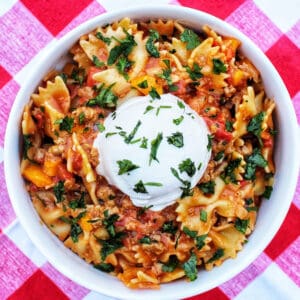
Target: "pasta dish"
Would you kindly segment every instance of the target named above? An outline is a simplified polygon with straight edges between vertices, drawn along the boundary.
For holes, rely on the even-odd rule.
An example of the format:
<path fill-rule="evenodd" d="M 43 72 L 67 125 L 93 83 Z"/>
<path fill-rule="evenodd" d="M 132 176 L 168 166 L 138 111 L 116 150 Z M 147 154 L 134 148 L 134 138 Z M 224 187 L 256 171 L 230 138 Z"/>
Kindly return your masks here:
<path fill-rule="evenodd" d="M 197 279 L 199 267 L 210 270 L 229 258 L 235 258 L 254 229 L 260 202 L 271 195 L 275 170 L 273 155 L 275 131 L 272 114 L 276 104 L 265 93 L 260 73 L 249 59 L 240 50 L 241 42 L 233 37 L 222 36 L 207 26 L 193 30 L 173 20 L 138 22 L 126 18 L 99 28 L 82 36 L 70 50 L 70 59 L 61 70 L 52 70 L 44 78 L 24 109 L 21 126 L 23 141 L 23 150 L 20 169 L 33 204 L 43 222 L 66 246 L 98 270 L 115 275 L 129 288 L 159 288 L 160 284 L 170 282 L 185 277 L 190 281 Z"/>

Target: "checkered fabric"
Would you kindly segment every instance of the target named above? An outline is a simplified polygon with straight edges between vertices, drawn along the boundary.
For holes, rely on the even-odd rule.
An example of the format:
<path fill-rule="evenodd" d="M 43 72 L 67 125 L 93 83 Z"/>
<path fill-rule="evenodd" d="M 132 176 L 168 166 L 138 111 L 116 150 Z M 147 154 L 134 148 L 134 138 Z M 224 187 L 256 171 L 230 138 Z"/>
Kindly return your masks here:
<path fill-rule="evenodd" d="M 5 129 L 11 107 L 23 81 L 37 60 L 37 56 L 42 54 L 46 46 L 51 44 L 79 24 L 97 15 L 123 7 L 145 4 L 151 1 L 137 0 L 67 0 L 62 1 L 50 0 L 1 0 L 0 5 L 0 174 L 0 299 L 36 299 L 40 300 L 87 299 L 111 299 L 76 284 L 55 270 L 35 247 L 20 225 L 11 206 L 4 180 L 3 153 Z M 271 1 L 265 0 L 213 0 L 209 1 L 205 0 L 151 0 L 152 4 L 168 3 L 172 5 L 183 5 L 207 12 L 227 21 L 250 37 L 269 57 L 281 75 L 288 89 L 300 124 L 300 0 Z M 300 180 L 298 184 L 294 199 L 283 225 L 271 243 L 259 257 L 246 269 L 231 280 L 212 290 L 189 299 L 211 299 L 215 300 L 238 299 L 274 300 L 300 299 Z"/>

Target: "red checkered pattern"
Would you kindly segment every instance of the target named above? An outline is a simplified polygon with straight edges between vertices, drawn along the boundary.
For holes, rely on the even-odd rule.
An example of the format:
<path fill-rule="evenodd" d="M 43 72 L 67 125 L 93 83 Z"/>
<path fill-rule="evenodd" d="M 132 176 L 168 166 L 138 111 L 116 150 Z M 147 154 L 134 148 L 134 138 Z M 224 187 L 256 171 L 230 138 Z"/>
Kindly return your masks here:
<path fill-rule="evenodd" d="M 76 284 L 55 270 L 34 246 L 18 222 L 11 206 L 4 182 L 3 159 L 3 150 L 5 129 L 10 109 L 25 75 L 34 63 L 34 59 L 49 43 L 53 42 L 84 21 L 104 12 L 136 4 L 142 5 L 150 1 L 141 0 L 137 1 L 125 0 L 66 0 L 62 1 L 50 0 L 8 0 L 0 2 L 0 139 L 0 299 L 28 300 L 103 299 L 104 297 Z M 281 75 L 290 93 L 299 124 L 300 123 L 300 4 L 295 0 L 276 1 L 258 0 L 160 0 L 153 3 L 166 3 L 191 7 L 207 12 L 227 21 L 250 37 L 269 57 Z M 267 248 L 251 265 L 231 280 L 212 290 L 200 295 L 189 298 L 191 300 L 262 299 L 300 299 L 300 180 L 299 180 L 292 206 L 280 230 Z"/>

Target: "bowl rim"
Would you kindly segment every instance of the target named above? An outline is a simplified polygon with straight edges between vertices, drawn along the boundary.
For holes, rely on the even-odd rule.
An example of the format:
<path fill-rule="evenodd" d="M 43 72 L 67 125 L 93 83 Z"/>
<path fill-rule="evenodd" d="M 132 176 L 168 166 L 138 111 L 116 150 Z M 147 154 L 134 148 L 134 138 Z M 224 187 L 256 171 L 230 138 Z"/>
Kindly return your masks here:
<path fill-rule="evenodd" d="M 102 293 L 108 296 L 117 297 L 124 299 L 137 299 L 141 297 L 145 299 L 168 299 L 181 298 L 195 295 L 209 290 L 219 285 L 232 278 L 243 270 L 258 257 L 261 252 L 265 249 L 278 230 L 284 219 L 290 206 L 296 186 L 300 161 L 296 154 L 299 153 L 298 128 L 297 121 L 288 92 L 278 73 L 272 64 L 262 51 L 246 36 L 231 25 L 220 19 L 204 12 L 185 7 L 168 5 L 142 5 L 111 12 L 106 12 L 87 21 L 72 30 L 56 42 L 49 46 L 47 53 L 40 56 L 35 68 L 21 87 L 15 100 L 12 107 L 7 124 L 4 146 L 4 168 L 6 183 L 10 200 L 21 224 L 34 244 L 54 267 L 66 276 L 81 285 L 91 290 Z M 282 93 L 284 103 L 289 116 L 285 122 L 289 123 L 290 136 L 293 140 L 293 147 L 290 147 L 290 155 L 295 161 L 289 168 L 290 178 L 288 182 L 288 188 L 286 193 L 286 197 L 289 201 L 283 202 L 282 206 L 277 218 L 266 233 L 266 238 L 253 248 L 246 259 L 241 260 L 240 264 L 236 264 L 234 270 L 226 274 L 218 274 L 219 277 L 206 285 L 204 289 L 195 282 L 188 283 L 187 288 L 176 289 L 177 284 L 173 289 L 167 289 L 168 295 L 163 287 L 158 293 L 152 290 L 145 292 L 128 290 L 124 293 L 124 289 L 111 289 L 107 286 L 97 285 L 88 281 L 80 274 L 73 273 L 71 264 L 64 265 L 61 260 L 57 260 L 55 256 L 47 246 L 47 243 L 51 237 L 47 237 L 36 234 L 37 230 L 31 226 L 35 223 L 27 218 L 19 204 L 21 200 L 17 199 L 15 181 L 16 175 L 10 162 L 11 160 L 12 146 L 16 144 L 16 130 L 19 132 L 19 128 L 16 129 L 16 115 L 20 117 L 18 113 L 28 101 L 28 85 L 32 84 L 33 79 L 39 75 L 42 67 L 47 59 L 53 62 L 58 60 L 50 58 L 57 56 L 56 52 L 60 47 L 64 48 L 65 44 L 78 40 L 81 35 L 89 32 L 95 28 L 122 18 L 127 16 L 133 19 L 149 19 L 153 18 L 172 19 L 177 19 L 177 14 L 185 16 L 182 23 L 190 23 L 186 16 L 192 15 L 199 18 L 198 26 L 204 24 L 202 20 L 206 20 L 209 25 L 213 23 L 213 27 L 217 32 L 222 33 L 222 29 L 229 32 L 234 36 L 239 38 L 243 44 L 250 46 L 252 50 L 257 52 L 263 63 L 273 73 L 275 82 L 280 86 Z M 35 87 L 39 84 L 35 79 Z M 32 213 L 37 214 L 33 208 Z M 223 265 L 227 263 L 226 260 Z"/>

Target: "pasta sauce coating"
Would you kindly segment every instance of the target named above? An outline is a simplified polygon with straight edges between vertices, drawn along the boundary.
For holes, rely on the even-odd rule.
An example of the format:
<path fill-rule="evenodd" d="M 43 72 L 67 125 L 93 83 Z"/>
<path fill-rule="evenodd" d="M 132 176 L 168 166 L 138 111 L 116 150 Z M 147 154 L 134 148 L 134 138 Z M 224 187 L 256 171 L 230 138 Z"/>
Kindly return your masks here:
<path fill-rule="evenodd" d="M 100 271 L 111 273 L 124 282 L 129 288 L 159 288 L 160 283 L 168 283 L 184 276 L 191 281 L 197 279 L 199 266 L 210 270 L 228 258 L 235 258 L 254 229 L 260 202 L 271 195 L 275 168 L 273 160 L 274 136 L 275 132 L 272 115 L 276 103 L 266 96 L 259 72 L 250 60 L 243 56 L 239 49 L 241 44 L 236 38 L 222 36 L 205 26 L 197 32 L 172 20 L 163 20 L 136 23 L 126 18 L 112 24 L 98 28 L 82 37 L 70 50 L 72 60 L 61 70 L 53 70 L 45 78 L 24 109 L 22 121 L 23 151 L 20 169 L 34 206 L 43 221 L 49 228 L 66 246 Z M 99 161 L 99 152 L 92 146 L 96 136 L 104 131 L 104 119 L 116 110 L 117 105 L 135 96 L 150 95 L 155 99 L 164 93 L 171 93 L 179 97 L 204 119 L 210 131 L 209 145 L 212 155 L 205 173 L 195 188 L 189 189 L 172 205 L 160 211 L 152 211 L 150 207 L 135 207 L 129 197 L 113 186 L 95 171 Z"/>

